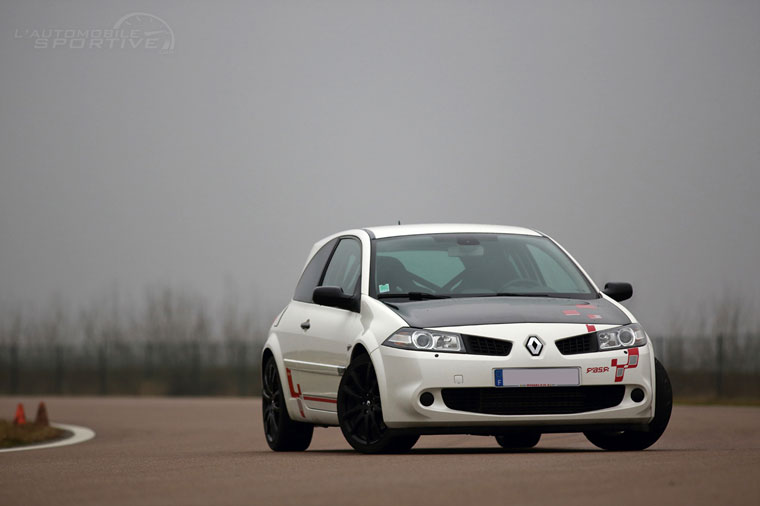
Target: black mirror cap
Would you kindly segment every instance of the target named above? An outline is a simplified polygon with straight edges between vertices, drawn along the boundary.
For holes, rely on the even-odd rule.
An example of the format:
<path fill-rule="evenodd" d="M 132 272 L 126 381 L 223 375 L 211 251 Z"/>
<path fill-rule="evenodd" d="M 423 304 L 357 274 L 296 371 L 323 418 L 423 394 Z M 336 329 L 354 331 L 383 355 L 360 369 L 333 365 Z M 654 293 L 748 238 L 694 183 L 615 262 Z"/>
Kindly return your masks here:
<path fill-rule="evenodd" d="M 313 301 L 315 304 L 343 309 L 356 312 L 359 312 L 360 305 L 360 301 L 358 293 L 356 296 L 344 293 L 341 287 L 333 286 L 321 286 L 315 288 L 313 294 Z"/>
<path fill-rule="evenodd" d="M 626 282 L 607 282 L 602 292 L 614 300 L 621 302 L 631 298 L 633 294 L 633 289 L 631 284 Z"/>

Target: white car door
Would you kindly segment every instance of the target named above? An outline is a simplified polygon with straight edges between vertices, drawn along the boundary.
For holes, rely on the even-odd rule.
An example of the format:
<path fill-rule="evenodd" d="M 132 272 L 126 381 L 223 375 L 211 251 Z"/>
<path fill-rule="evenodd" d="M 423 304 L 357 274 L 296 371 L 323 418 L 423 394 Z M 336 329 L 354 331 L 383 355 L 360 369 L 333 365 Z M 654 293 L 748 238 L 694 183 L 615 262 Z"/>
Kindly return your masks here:
<path fill-rule="evenodd" d="M 301 400 L 300 406 L 304 406 L 309 410 L 336 412 L 337 392 L 341 374 L 348 361 L 348 349 L 355 336 L 361 334 L 362 328 L 359 313 L 346 309 L 317 305 L 313 301 L 295 300 L 289 306 L 279 326 L 288 334 L 282 341 L 282 351 L 289 383 L 287 393 Z M 339 286 L 347 294 L 358 294 L 360 290 L 362 249 L 360 241 L 354 237 L 343 237 L 338 240 L 331 252 L 326 266 L 316 286 Z M 317 277 L 314 272 L 307 273 L 312 261 L 303 276 Z M 315 256 L 315 261 L 320 262 L 316 255 L 324 254 L 321 249 Z M 312 270 L 317 271 L 317 265 Z"/>

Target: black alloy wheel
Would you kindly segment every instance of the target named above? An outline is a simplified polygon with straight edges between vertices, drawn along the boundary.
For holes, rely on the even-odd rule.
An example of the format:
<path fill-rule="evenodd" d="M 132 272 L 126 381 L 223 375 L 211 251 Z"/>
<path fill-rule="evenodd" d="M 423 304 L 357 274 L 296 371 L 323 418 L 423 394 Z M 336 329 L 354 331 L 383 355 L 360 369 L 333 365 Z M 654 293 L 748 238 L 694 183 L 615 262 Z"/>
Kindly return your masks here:
<path fill-rule="evenodd" d="M 262 380 L 262 413 L 264 430 L 267 442 L 271 449 L 275 451 L 305 451 L 311 443 L 314 425 L 291 420 L 288 414 L 283 391 L 275 359 L 269 356 L 264 366 Z"/>
<path fill-rule="evenodd" d="M 365 453 L 380 453 L 403 452 L 410 450 L 420 437 L 415 434 L 402 434 L 389 429 L 383 421 L 382 407 L 377 377 L 370 357 L 364 353 L 354 358 L 345 371 L 338 390 L 338 416 L 340 426 L 345 438 L 355 450 Z"/>
<path fill-rule="evenodd" d="M 584 433 L 587 439 L 596 446 L 604 450 L 617 451 L 637 451 L 646 449 L 655 443 L 663 434 L 669 422 L 672 410 L 673 393 L 670 381 L 664 366 L 655 358 L 655 415 L 653 419 L 647 426 L 645 431 L 639 431 L 629 430 L 612 432 L 606 431 L 590 431 Z"/>

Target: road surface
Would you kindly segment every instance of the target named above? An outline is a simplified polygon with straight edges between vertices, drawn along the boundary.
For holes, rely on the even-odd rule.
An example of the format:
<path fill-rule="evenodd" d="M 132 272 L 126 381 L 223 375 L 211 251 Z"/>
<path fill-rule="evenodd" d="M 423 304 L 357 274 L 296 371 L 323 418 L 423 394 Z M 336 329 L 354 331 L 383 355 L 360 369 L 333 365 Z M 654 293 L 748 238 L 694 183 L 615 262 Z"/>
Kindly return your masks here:
<path fill-rule="evenodd" d="M 424 436 L 409 455 L 365 456 L 352 451 L 337 428 L 317 429 L 310 450 L 304 453 L 274 453 L 269 450 L 262 434 L 259 399 L 217 398 L 83 398 L 45 397 L 51 420 L 93 428 L 97 437 L 85 443 L 58 448 L 0 454 L 0 505 L 97 505 L 154 504 L 187 505 L 235 504 L 244 505 L 436 505 L 600 505 L 682 504 L 695 505 L 760 504 L 760 408 L 676 406 L 667 433 L 647 452 L 611 453 L 597 450 L 579 434 L 544 435 L 536 449 L 519 453 L 502 453 L 493 438 L 472 436 Z M 31 417 L 40 398 L 0 397 L 0 417 L 12 417 L 17 403 L 23 401 Z"/>

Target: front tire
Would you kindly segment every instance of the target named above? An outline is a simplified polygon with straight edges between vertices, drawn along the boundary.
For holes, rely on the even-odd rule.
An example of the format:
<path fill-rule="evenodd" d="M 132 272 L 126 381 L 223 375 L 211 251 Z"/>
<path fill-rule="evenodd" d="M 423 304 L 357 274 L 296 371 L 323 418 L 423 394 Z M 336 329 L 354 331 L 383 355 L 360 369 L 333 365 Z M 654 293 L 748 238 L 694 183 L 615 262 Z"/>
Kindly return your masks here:
<path fill-rule="evenodd" d="M 308 448 L 312 439 L 314 425 L 291 420 L 288 414 L 279 374 L 274 357 L 269 357 L 264 366 L 262 382 L 262 412 L 265 437 L 270 448 L 275 451 L 303 451 Z"/>
<path fill-rule="evenodd" d="M 586 439 L 601 449 L 613 451 L 637 451 L 646 449 L 655 443 L 663 434 L 668 424 L 672 410 L 672 387 L 666 371 L 659 360 L 655 359 L 655 417 L 648 425 L 648 431 L 585 432 Z"/>
<path fill-rule="evenodd" d="M 349 444 L 356 450 L 363 453 L 400 453 L 410 451 L 420 436 L 412 434 L 400 434 L 388 428 L 383 421 L 382 408 L 376 374 L 369 355 L 363 354 L 356 357 L 345 370 L 339 386 L 337 401 L 338 418 L 342 433 Z"/>

